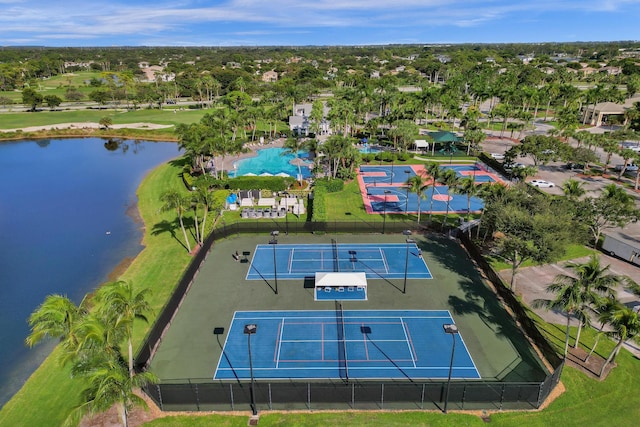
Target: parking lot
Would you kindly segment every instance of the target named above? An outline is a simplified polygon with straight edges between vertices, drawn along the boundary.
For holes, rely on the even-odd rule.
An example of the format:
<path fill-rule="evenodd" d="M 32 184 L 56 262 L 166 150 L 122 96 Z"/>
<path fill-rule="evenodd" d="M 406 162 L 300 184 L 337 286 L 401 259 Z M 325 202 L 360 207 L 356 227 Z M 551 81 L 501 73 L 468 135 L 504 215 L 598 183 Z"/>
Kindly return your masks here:
<path fill-rule="evenodd" d="M 552 162 L 546 165 L 539 165 L 537 174 L 526 180 L 539 179 L 552 182 L 556 185 L 551 188 L 543 188 L 539 190 L 555 195 L 563 195 L 562 186 L 565 181 L 572 178 L 582 182 L 586 191 L 586 197 L 598 197 L 606 185 L 617 182 L 615 174 L 609 177 L 597 176 L 586 176 L 575 170 L 566 169 L 566 162 Z M 509 139 L 493 137 L 489 137 L 482 143 L 483 151 L 490 153 L 504 153 L 516 143 Z M 624 239 L 635 239 L 640 241 L 640 223 L 633 223 L 624 227 L 624 229 L 606 230 L 610 234 L 617 235 Z M 610 162 L 611 167 L 625 162 L 619 155 L 614 154 Z M 532 158 L 528 157 L 518 157 L 515 161 L 527 165 L 533 166 Z M 628 189 L 629 194 L 635 198 L 637 206 L 640 207 L 640 193 Z M 629 183 L 633 183 L 635 176 L 635 172 L 625 174 L 622 179 Z M 603 163 L 607 155 L 600 149 L 595 150 Z"/>

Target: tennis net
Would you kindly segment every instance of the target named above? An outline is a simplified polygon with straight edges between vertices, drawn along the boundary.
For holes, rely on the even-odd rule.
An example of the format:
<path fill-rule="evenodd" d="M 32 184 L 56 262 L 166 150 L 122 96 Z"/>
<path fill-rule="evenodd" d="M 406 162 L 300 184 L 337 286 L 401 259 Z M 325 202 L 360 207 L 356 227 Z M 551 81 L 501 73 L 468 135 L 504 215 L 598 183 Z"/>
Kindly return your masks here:
<path fill-rule="evenodd" d="M 342 303 L 338 300 L 335 301 L 336 308 L 337 332 L 337 336 L 339 371 L 340 377 L 347 381 L 349 379 L 347 358 L 346 349 L 346 344 L 344 318 L 344 313 Z"/>
<path fill-rule="evenodd" d="M 338 249 L 338 244 L 336 239 L 332 239 L 333 259 L 333 266 L 334 272 L 339 272 L 340 270 L 339 266 Z"/>

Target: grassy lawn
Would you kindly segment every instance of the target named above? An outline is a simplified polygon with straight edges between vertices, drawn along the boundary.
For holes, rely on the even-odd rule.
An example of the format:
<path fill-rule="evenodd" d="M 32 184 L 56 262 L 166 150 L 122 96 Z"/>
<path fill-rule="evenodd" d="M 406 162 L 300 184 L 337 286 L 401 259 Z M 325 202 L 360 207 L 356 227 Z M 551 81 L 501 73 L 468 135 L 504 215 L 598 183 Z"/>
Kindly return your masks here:
<path fill-rule="evenodd" d="M 34 113 L 28 112 L 0 114 L 0 129 L 7 129 L 22 128 L 32 126 L 40 126 L 76 122 L 80 123 L 87 122 L 97 122 L 104 117 L 111 117 L 114 124 L 123 124 L 141 122 L 151 122 L 159 124 L 175 125 L 179 123 L 189 123 L 198 122 L 203 115 L 212 110 L 186 110 L 174 112 L 168 109 L 141 109 L 133 111 L 84 109 L 80 110 L 54 111 L 56 112 L 43 111 Z"/>
<path fill-rule="evenodd" d="M 574 244 L 569 246 L 561 258 L 556 261 L 557 262 L 566 261 L 591 255 L 591 254 L 599 252 L 597 250 L 581 245 Z M 487 258 L 494 269 L 494 270 L 498 271 L 511 268 L 511 264 L 506 262 L 501 258 L 497 256 L 487 256 Z M 538 265 L 530 260 L 523 262 L 520 268 Z"/>
<path fill-rule="evenodd" d="M 53 95 L 59 96 L 61 99 L 65 100 L 64 94 L 69 86 L 72 86 L 85 95 L 86 98 L 91 91 L 98 89 L 85 84 L 93 78 L 101 78 L 101 73 L 94 71 L 82 71 L 84 72 L 69 73 L 55 76 L 49 79 L 43 80 L 39 80 L 33 89 L 40 93 L 44 96 Z M 22 104 L 22 90 L 19 91 L 0 91 L 0 97 L 5 97 L 11 99 L 15 104 Z"/>

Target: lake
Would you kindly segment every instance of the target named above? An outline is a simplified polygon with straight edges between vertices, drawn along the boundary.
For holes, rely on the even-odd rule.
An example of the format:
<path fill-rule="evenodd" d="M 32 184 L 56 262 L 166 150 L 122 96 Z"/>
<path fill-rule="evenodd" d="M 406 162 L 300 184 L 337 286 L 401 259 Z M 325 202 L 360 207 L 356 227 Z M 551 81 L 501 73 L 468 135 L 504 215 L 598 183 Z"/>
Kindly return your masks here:
<path fill-rule="evenodd" d="M 126 258 L 134 257 L 141 251 L 142 225 L 137 217 L 136 190 L 146 173 L 155 167 L 181 154 L 175 143 L 83 138 L 0 142 L 0 407 L 6 403 L 44 359 L 55 343 L 49 342 L 30 349 L 23 344 L 29 332 L 27 317 L 51 293 L 66 295 L 78 303 L 86 293 L 107 280 L 109 273 Z"/>

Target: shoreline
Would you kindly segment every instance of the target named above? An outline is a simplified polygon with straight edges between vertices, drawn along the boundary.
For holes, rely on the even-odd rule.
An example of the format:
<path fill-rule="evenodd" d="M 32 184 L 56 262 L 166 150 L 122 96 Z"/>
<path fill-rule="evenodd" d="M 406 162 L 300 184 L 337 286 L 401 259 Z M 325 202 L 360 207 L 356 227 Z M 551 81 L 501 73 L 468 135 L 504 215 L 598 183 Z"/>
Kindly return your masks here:
<path fill-rule="evenodd" d="M 32 133 L 30 132 L 50 131 L 72 129 L 102 129 L 106 130 L 115 129 L 136 129 L 153 130 L 172 128 L 175 125 L 164 125 L 145 122 L 140 122 L 124 124 L 113 124 L 108 127 L 105 127 L 96 122 L 69 122 L 63 123 L 49 125 L 31 126 L 22 128 L 4 129 L 0 129 L 0 132 L 8 133 L 17 132 Z"/>
<path fill-rule="evenodd" d="M 182 156 L 178 155 L 151 166 L 142 174 L 132 195 L 132 199 L 126 205 L 121 213 L 132 222 L 134 227 L 140 234 L 133 242 L 140 246 L 140 250 L 131 255 L 121 254 L 115 261 L 96 282 L 94 287 L 86 291 L 85 295 L 90 296 L 107 283 L 122 280 L 131 280 L 126 277 L 129 270 L 147 249 L 146 238 L 147 226 L 140 208 L 140 199 L 139 194 L 141 188 L 152 173 L 157 169 Z M 28 356 L 26 366 L 31 366 L 27 376 L 18 378 L 20 385 L 17 389 L 6 394 L 7 398 L 0 401 L 0 411 L 19 395 L 24 387 L 54 353 L 58 344 L 53 342 L 43 343 Z M 28 141 L 33 138 L 27 138 L 25 134 L 16 139 Z M 136 139 L 129 136 L 124 136 L 120 138 L 131 140 Z M 158 139 L 167 142 L 176 143 L 166 138 Z M 98 135 L 82 135 L 86 137 L 101 137 Z M 55 135 L 62 138 L 73 138 L 70 136 L 63 136 Z M 149 142 L 157 142 L 150 139 Z"/>
<path fill-rule="evenodd" d="M 113 125 L 107 129 L 100 127 L 98 123 L 92 122 L 75 122 L 73 123 L 66 123 L 11 129 L 0 129 L 0 143 L 26 139 L 71 138 L 99 137 L 104 138 L 112 138 L 143 139 L 151 141 L 156 141 L 177 142 L 178 140 L 172 129 L 174 125 L 162 125 L 150 123 L 144 123 L 140 122 L 136 123 Z M 152 133 L 165 131 L 171 133 L 164 134 Z M 148 130 L 151 133 L 145 134 Z"/>

